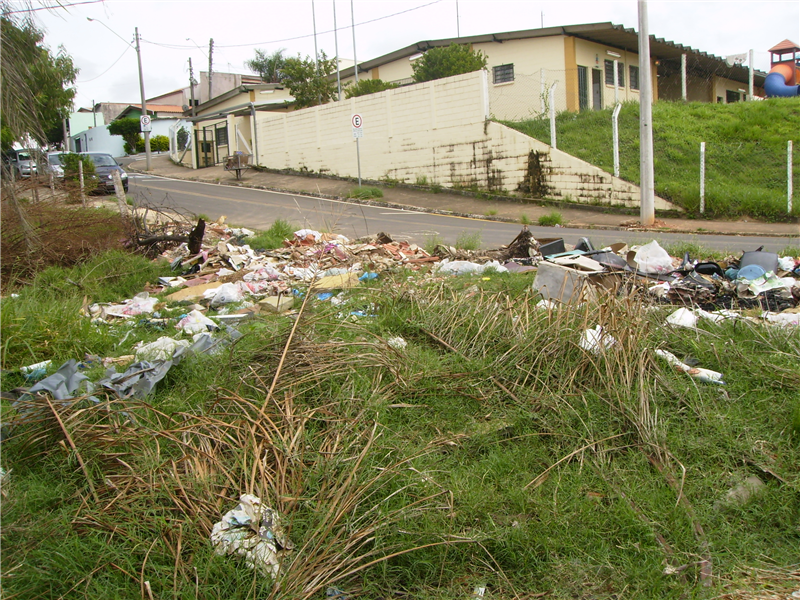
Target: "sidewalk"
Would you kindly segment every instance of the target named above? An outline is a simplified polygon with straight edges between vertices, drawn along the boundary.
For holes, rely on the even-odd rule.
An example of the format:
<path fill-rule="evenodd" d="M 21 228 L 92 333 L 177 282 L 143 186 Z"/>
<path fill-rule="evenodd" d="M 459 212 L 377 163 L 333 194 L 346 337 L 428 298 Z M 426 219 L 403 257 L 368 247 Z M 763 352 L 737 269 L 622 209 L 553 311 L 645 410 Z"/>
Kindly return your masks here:
<path fill-rule="evenodd" d="M 556 211 L 562 215 L 565 227 L 621 230 L 638 228 L 638 212 L 596 207 L 586 207 L 563 204 L 544 206 L 519 202 L 511 198 L 499 200 L 488 200 L 446 191 L 435 193 L 425 189 L 399 186 L 393 188 L 378 183 L 383 192 L 382 205 L 407 208 L 414 207 L 428 212 L 445 213 L 517 222 L 524 216 L 534 225 L 540 216 Z M 345 199 L 356 184 L 350 181 L 313 176 L 306 176 L 256 171 L 252 169 L 243 172 L 241 181 L 237 181 L 233 172 L 226 172 L 221 165 L 197 170 L 175 165 L 167 155 L 154 155 L 151 159 L 151 174 L 170 178 L 295 193 L 325 198 Z M 800 223 L 766 223 L 749 219 L 725 221 L 657 217 L 656 226 L 649 230 L 709 234 L 790 237 L 800 237 Z M 145 173 L 145 160 L 135 160 L 127 167 L 131 172 Z"/>

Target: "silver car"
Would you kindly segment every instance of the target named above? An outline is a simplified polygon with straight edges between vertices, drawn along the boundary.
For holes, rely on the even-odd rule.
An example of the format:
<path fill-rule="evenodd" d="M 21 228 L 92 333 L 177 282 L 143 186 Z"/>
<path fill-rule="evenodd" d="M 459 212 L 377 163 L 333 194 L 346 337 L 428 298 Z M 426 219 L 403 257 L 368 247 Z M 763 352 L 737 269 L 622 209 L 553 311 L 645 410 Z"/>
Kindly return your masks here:
<path fill-rule="evenodd" d="M 63 179 L 64 175 L 64 171 L 63 164 L 61 160 L 61 156 L 64 152 L 59 151 L 55 152 L 51 152 L 47 153 L 47 168 L 49 172 L 51 172 L 56 179 Z"/>
<path fill-rule="evenodd" d="M 29 178 L 37 173 L 36 162 L 30 150 L 16 150 L 16 157 L 12 160 L 12 164 L 17 176 L 20 178 Z"/>

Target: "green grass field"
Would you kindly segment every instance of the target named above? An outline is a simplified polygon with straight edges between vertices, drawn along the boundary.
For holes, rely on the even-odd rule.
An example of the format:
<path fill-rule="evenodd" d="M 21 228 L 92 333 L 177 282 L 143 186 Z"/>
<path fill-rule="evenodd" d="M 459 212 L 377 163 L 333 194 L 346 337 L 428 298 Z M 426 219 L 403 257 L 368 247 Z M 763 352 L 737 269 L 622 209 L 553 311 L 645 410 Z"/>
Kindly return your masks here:
<path fill-rule="evenodd" d="M 706 216 L 728 218 L 746 215 L 773 220 L 784 220 L 787 216 L 787 141 L 792 140 L 797 147 L 800 128 L 800 98 L 778 98 L 757 102 L 726 104 L 657 102 L 652 106 L 656 194 L 681 206 L 691 214 L 699 214 L 700 194 L 700 142 L 706 142 Z M 609 172 L 613 172 L 613 154 L 611 109 L 579 113 L 562 113 L 555 118 L 559 149 L 591 163 Z M 625 103 L 619 115 L 620 176 L 636 185 L 639 181 L 639 103 Z M 503 123 L 546 143 L 550 143 L 549 119 Z M 795 147 L 793 154 L 794 217 L 800 215 L 800 205 L 796 197 L 800 181 L 800 157 Z"/>

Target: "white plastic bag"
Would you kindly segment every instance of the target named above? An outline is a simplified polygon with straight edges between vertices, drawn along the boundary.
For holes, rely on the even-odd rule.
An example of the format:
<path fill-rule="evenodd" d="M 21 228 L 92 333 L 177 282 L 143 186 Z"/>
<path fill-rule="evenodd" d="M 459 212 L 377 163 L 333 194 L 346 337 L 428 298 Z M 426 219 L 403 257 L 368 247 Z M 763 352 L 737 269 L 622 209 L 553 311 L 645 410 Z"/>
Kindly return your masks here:
<path fill-rule="evenodd" d="M 211 306 L 217 306 L 241 301 L 244 299 L 244 295 L 241 289 L 238 285 L 231 283 L 226 283 L 215 289 L 206 290 L 204 297 L 211 300 Z"/>
<path fill-rule="evenodd" d="M 671 256 L 654 240 L 649 243 L 640 247 L 635 254 L 634 261 L 637 265 L 638 270 L 645 273 L 657 274 L 670 272 L 674 270 Z"/>
<path fill-rule="evenodd" d="M 187 333 L 194 334 L 205 332 L 209 330 L 219 329 L 216 323 L 197 310 L 193 310 L 180 320 L 175 327 L 182 330 Z"/>

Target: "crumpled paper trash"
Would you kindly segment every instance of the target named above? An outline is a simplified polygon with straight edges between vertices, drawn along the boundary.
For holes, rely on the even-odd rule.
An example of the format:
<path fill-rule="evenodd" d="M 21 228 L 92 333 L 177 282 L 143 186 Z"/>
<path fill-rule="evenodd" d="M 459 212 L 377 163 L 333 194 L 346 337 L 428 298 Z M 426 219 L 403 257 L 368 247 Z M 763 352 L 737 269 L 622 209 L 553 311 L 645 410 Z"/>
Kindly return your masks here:
<path fill-rule="evenodd" d="M 616 339 L 609 334 L 604 332 L 602 326 L 598 325 L 593 329 L 588 329 L 583 333 L 579 342 L 580 348 L 598 354 L 616 344 Z"/>
<path fill-rule="evenodd" d="M 397 336 L 393 337 L 387 339 L 387 344 L 392 348 L 396 350 L 405 350 L 407 347 L 407 343 L 405 339 L 401 337 Z"/>
<path fill-rule="evenodd" d="M 221 521 L 214 524 L 210 538 L 216 554 L 221 556 L 236 554 L 244 557 L 247 565 L 251 568 L 256 568 L 263 574 L 275 578 L 279 573 L 283 556 L 294 548 L 294 544 L 287 538 L 281 516 L 271 508 L 263 506 L 259 497 L 249 494 L 245 494 L 240 497 L 240 504 L 234 509 L 224 514 Z"/>
<path fill-rule="evenodd" d="M 692 367 L 682 362 L 674 355 L 667 351 L 656 349 L 655 354 L 665 360 L 678 371 L 681 371 L 702 382 L 723 385 L 725 384 L 722 373 L 707 369 L 696 367 Z"/>

